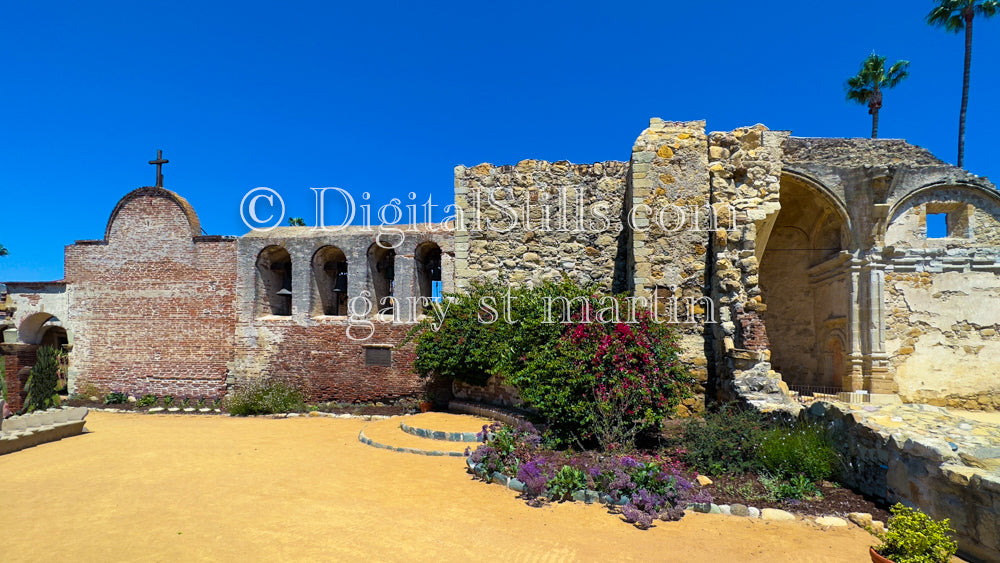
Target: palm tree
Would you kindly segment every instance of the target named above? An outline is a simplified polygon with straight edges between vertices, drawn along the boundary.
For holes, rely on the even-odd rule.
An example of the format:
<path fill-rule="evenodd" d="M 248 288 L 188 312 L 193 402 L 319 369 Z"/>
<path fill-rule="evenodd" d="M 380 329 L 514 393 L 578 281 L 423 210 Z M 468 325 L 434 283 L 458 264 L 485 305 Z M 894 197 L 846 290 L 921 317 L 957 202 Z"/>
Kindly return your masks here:
<path fill-rule="evenodd" d="M 8 254 L 8 251 L 1 243 L 0 246 L 0 257 L 9 255 Z"/>
<path fill-rule="evenodd" d="M 858 74 L 848 79 L 846 83 L 847 101 L 854 101 L 860 104 L 867 104 L 873 121 L 872 132 L 872 139 L 877 138 L 878 134 L 879 111 L 882 106 L 882 90 L 893 88 L 908 76 L 909 61 L 897 61 L 886 71 L 886 57 L 872 53 L 863 62 Z"/>
<path fill-rule="evenodd" d="M 974 16 L 979 15 L 985 18 L 993 17 L 1000 9 L 1000 0 L 935 0 L 938 4 L 926 17 L 927 23 L 934 26 L 944 27 L 947 31 L 956 33 L 965 30 L 965 48 L 963 86 L 959 126 L 958 155 L 957 166 L 963 167 L 964 160 L 965 128 L 968 99 L 972 45 L 973 24 Z"/>

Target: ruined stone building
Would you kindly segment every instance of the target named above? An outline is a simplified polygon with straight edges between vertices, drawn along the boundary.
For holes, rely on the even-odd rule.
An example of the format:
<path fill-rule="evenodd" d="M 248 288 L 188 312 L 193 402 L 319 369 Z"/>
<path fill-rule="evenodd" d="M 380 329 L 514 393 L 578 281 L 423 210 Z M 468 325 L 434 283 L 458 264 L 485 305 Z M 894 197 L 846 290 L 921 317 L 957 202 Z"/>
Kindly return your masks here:
<path fill-rule="evenodd" d="M 634 144 L 629 162 L 608 161 L 586 165 L 528 160 L 509 166 L 481 165 L 455 168 L 456 222 L 408 228 L 402 244 L 382 249 L 372 230 L 354 226 L 337 232 L 291 226 L 237 237 L 203 235 L 195 212 L 179 194 L 160 188 L 141 188 L 127 194 L 113 207 L 103 239 L 78 241 L 66 247 L 64 280 L 44 283 L 7 282 L 2 323 L 9 389 L 21 389 L 38 345 L 60 345 L 69 351 L 70 387 L 215 398 L 241 377 L 271 376 L 293 380 L 315 400 L 374 401 L 415 395 L 422 385 L 412 371 L 413 345 L 397 347 L 421 309 L 409 305 L 411 297 L 431 297 L 431 285 L 439 280 L 446 291 L 460 290 L 476 279 L 501 278 L 520 285 L 565 277 L 669 305 L 683 337 L 685 359 L 700 376 L 709 397 L 773 395 L 792 390 L 897 394 L 906 400 L 1000 409 L 1000 195 L 991 182 L 944 163 L 925 150 L 898 140 L 799 138 L 760 126 L 706 134 L 703 122 L 667 122 L 654 118 Z M 348 302 L 364 292 L 375 301 L 391 296 L 392 322 L 373 322 L 369 339 L 349 313 Z M 502 384 L 457 391 L 490 400 L 505 396 Z"/>

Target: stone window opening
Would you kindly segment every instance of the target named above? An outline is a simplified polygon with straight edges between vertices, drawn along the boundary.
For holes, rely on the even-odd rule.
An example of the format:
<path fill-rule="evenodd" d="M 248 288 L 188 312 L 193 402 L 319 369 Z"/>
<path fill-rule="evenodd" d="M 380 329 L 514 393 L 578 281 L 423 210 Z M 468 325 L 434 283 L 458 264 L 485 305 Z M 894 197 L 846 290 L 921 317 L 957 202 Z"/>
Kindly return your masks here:
<path fill-rule="evenodd" d="M 316 252 L 313 259 L 313 277 L 315 285 L 314 304 L 313 315 L 336 316 L 346 316 L 348 300 L 348 262 L 343 251 L 335 246 L 325 246 Z"/>
<path fill-rule="evenodd" d="M 373 305 L 371 310 L 376 313 L 392 315 L 394 311 L 394 299 L 395 261 L 396 253 L 394 248 L 383 248 L 376 243 L 369 248 L 368 253 L 369 274 L 371 280 Z"/>
<path fill-rule="evenodd" d="M 930 239 L 953 238 L 970 238 L 970 205 L 960 202 L 928 202 L 925 207 L 925 217 L 926 237 Z"/>
<path fill-rule="evenodd" d="M 426 242 L 418 246 L 414 254 L 415 262 L 418 296 L 426 300 L 421 302 L 428 306 L 432 302 L 441 302 L 443 290 L 442 273 L 442 251 L 436 243 Z"/>
<path fill-rule="evenodd" d="M 289 316 L 292 314 L 292 265 L 291 258 L 287 250 L 281 247 L 272 246 L 264 249 L 258 257 L 257 266 L 258 277 L 257 290 L 258 297 L 257 302 L 259 315 Z"/>
<path fill-rule="evenodd" d="M 926 215 L 927 237 L 929 239 L 942 238 L 948 238 L 947 217 L 947 213 L 930 213 Z"/>

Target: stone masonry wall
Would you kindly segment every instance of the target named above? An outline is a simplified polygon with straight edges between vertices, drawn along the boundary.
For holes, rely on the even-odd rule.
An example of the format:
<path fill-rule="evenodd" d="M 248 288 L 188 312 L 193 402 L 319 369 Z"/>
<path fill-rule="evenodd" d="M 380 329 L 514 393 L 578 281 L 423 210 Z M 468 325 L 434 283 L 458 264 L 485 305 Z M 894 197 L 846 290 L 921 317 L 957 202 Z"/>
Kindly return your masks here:
<path fill-rule="evenodd" d="M 230 238 L 201 236 L 197 220 L 187 203 L 173 193 L 159 188 L 144 188 L 128 194 L 114 211 L 104 241 L 81 241 L 66 248 L 65 272 L 69 322 L 76 334 L 70 357 L 70 387 L 75 391 L 84 381 L 107 389 L 137 394 L 214 397 L 223 395 L 227 368 L 232 356 L 235 321 L 236 242 Z"/>
<path fill-rule="evenodd" d="M 711 133 L 709 147 L 712 201 L 721 216 L 735 212 L 734 229 L 717 228 L 712 239 L 713 260 L 709 263 L 713 298 L 719 305 L 719 323 L 713 326 L 713 342 L 719 379 L 713 389 L 717 398 L 725 400 L 736 398 L 738 391 L 754 400 L 768 397 L 784 401 L 787 388 L 770 366 L 769 340 L 765 327 L 767 306 L 763 301 L 759 277 L 760 263 L 770 230 L 780 210 L 779 192 L 782 167 L 782 147 L 789 135 L 784 132 L 769 132 L 762 124 L 726 133 Z"/>
<path fill-rule="evenodd" d="M 701 410 L 704 388 L 709 377 L 705 346 L 706 322 L 716 322 L 718 313 L 707 295 L 705 267 L 712 227 L 709 186 L 708 160 L 709 154 L 704 121 L 667 122 L 655 117 L 638 138 L 632 149 L 630 195 L 626 200 L 627 226 L 631 231 L 634 264 L 632 268 L 634 295 L 656 300 L 658 317 L 676 328 L 680 337 L 681 358 L 699 380 L 698 401 L 687 401 L 681 410 Z"/>
<path fill-rule="evenodd" d="M 456 267 L 456 282 L 460 290 L 473 281 L 505 279 L 514 284 L 537 284 L 544 281 L 558 281 L 564 275 L 581 284 L 594 283 L 608 291 L 614 286 L 624 289 L 624 278 L 615 283 L 616 261 L 619 257 L 619 236 L 622 231 L 621 212 L 628 164 L 611 161 L 588 165 L 532 160 L 525 160 L 515 165 L 498 166 L 482 164 L 469 168 L 458 166 L 455 170 L 455 196 L 460 218 L 455 237 Z M 624 264 L 619 264 L 617 270 L 621 272 Z"/>
<path fill-rule="evenodd" d="M 885 235 L 887 270 L 885 286 L 886 304 L 886 348 L 891 357 L 897 390 L 904 401 L 923 402 L 934 405 L 991 410 L 1000 408 L 1000 385 L 995 368 L 1000 362 L 1000 309 L 983 305 L 1000 301 L 1000 205 L 997 200 L 964 186 L 956 185 L 925 190 L 901 202 L 891 218 Z M 947 213 L 949 235 L 942 238 L 927 238 L 926 213 Z"/>
<path fill-rule="evenodd" d="M 1000 429 L 996 426 L 950 415 L 945 409 L 924 405 L 882 406 L 818 402 L 798 412 L 800 418 L 817 422 L 831 429 L 838 440 L 837 447 L 846 463 L 845 482 L 853 489 L 876 498 L 918 507 L 935 519 L 949 518 L 959 543 L 959 555 L 970 561 L 1000 561 Z"/>

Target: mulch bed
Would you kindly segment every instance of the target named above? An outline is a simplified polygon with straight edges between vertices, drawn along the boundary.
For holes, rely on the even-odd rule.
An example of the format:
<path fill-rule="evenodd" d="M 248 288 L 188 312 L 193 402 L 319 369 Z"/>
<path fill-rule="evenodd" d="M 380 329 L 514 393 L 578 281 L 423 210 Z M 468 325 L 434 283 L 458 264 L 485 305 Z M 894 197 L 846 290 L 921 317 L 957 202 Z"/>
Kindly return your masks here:
<path fill-rule="evenodd" d="M 816 516 L 834 515 L 844 517 L 851 512 L 862 512 L 872 514 L 874 520 L 887 521 L 889 514 L 884 505 L 877 504 L 871 500 L 846 488 L 839 487 L 832 483 L 824 482 L 820 484 L 822 498 L 809 500 L 791 500 L 772 502 L 761 500 L 766 490 L 753 474 L 731 475 L 712 476 L 713 483 L 703 488 L 712 495 L 714 504 L 740 504 L 761 508 L 774 508 L 805 515 Z"/>

